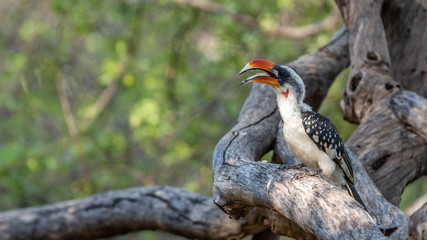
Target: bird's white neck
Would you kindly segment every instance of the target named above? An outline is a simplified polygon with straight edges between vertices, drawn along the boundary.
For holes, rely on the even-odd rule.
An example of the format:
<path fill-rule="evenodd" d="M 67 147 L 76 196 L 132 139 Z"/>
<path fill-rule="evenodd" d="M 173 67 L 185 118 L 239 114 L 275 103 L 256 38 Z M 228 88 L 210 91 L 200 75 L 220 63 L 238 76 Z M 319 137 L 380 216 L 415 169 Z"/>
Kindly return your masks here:
<path fill-rule="evenodd" d="M 284 122 L 295 120 L 299 120 L 300 122 L 301 116 L 301 111 L 304 111 L 311 110 L 311 107 L 301 101 L 302 102 L 298 102 L 298 100 L 294 92 L 289 89 L 284 90 L 284 89 L 279 88 L 275 89 L 275 90 L 277 94 L 277 102 L 281 116 Z"/>
<path fill-rule="evenodd" d="M 297 103 L 297 99 L 294 93 L 288 89 L 284 91 L 282 90 L 284 89 L 280 89 L 276 91 L 277 95 L 277 102 L 282 119 L 286 122 L 287 121 L 295 119 L 300 119 L 301 111 L 299 104 Z"/>

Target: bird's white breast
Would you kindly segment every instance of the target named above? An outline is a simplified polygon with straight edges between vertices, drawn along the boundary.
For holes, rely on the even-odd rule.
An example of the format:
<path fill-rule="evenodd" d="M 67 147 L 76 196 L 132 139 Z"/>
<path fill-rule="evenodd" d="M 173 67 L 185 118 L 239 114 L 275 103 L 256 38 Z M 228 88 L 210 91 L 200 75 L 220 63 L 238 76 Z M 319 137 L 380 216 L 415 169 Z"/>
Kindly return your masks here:
<path fill-rule="evenodd" d="M 284 137 L 287 143 L 289 148 L 298 159 L 313 169 L 319 169 L 318 161 L 323 158 L 327 155 L 318 149 L 318 148 L 305 132 L 301 122 L 292 121 L 290 122 L 285 122 L 283 129 Z"/>
<path fill-rule="evenodd" d="M 320 150 L 310 137 L 306 133 L 302 123 L 300 110 L 293 104 L 285 104 L 284 100 L 292 103 L 293 99 L 287 99 L 279 96 L 278 101 L 278 105 L 280 109 L 281 116 L 284 122 L 283 131 L 284 136 L 289 148 L 298 159 L 312 169 L 323 169 L 323 174 L 327 177 L 331 177 L 335 171 L 336 164 L 326 153 Z"/>

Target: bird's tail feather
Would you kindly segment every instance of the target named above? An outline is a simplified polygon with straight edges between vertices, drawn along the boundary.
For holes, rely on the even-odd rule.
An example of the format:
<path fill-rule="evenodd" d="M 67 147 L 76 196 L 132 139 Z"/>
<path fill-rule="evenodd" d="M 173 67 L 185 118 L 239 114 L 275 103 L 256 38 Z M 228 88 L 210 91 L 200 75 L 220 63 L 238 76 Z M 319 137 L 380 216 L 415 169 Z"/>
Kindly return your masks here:
<path fill-rule="evenodd" d="M 346 186 L 345 186 L 351 196 L 361 204 L 367 212 L 367 208 L 360 195 L 354 185 L 350 180 L 351 179 L 346 178 Z"/>
<path fill-rule="evenodd" d="M 351 179 L 346 178 L 346 186 L 345 186 L 351 196 L 360 203 L 369 214 L 370 217 L 371 215 L 372 220 L 375 221 L 378 227 L 384 235 L 389 236 L 396 230 L 396 228 L 390 229 L 388 229 L 380 224 L 378 222 L 377 218 L 373 215 L 370 214 L 360 195 L 356 189 L 354 185 L 350 180 Z"/>

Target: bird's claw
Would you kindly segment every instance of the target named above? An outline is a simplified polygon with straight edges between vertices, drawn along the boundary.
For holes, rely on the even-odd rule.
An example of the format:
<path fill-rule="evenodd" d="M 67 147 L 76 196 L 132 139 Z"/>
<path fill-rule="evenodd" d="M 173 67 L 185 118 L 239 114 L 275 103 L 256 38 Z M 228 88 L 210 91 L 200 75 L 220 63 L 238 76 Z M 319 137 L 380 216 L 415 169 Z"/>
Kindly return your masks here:
<path fill-rule="evenodd" d="M 291 179 L 291 181 L 300 179 L 301 178 L 308 176 L 320 176 L 323 171 L 322 169 L 314 169 L 316 170 L 308 171 L 305 173 L 298 173 L 294 174 L 294 175 Z"/>
<path fill-rule="evenodd" d="M 299 163 L 294 165 L 290 165 L 280 164 L 280 165 L 278 169 L 278 170 L 282 170 L 297 169 L 302 169 L 307 166 L 305 165 L 307 164 L 301 163 Z"/>
<path fill-rule="evenodd" d="M 294 174 L 294 175 L 291 179 L 291 181 L 297 180 L 303 177 L 304 174 L 302 173 L 298 173 Z"/>

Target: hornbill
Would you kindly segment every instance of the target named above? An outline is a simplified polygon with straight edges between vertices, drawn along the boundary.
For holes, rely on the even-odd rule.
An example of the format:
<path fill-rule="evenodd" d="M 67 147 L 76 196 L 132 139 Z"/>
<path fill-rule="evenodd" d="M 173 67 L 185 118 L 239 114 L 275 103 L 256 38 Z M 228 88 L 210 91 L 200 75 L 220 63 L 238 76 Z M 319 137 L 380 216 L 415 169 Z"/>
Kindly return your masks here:
<path fill-rule="evenodd" d="M 262 70 L 262 72 L 254 75 L 241 82 L 241 85 L 253 82 L 269 84 L 277 94 L 277 102 L 281 117 L 283 121 L 283 134 L 289 148 L 299 161 L 305 164 L 312 169 L 323 175 L 333 183 L 347 189 L 350 195 L 355 199 L 366 209 L 365 205 L 354 185 L 354 176 L 352 166 L 345 146 L 335 126 L 324 116 L 316 112 L 312 111 L 311 107 L 303 102 L 305 95 L 305 87 L 303 81 L 294 69 L 284 65 L 278 65 L 266 60 L 259 59 L 250 62 L 239 72 L 238 76 L 248 71 L 255 70 Z"/>

